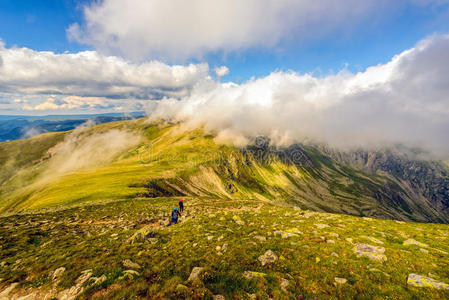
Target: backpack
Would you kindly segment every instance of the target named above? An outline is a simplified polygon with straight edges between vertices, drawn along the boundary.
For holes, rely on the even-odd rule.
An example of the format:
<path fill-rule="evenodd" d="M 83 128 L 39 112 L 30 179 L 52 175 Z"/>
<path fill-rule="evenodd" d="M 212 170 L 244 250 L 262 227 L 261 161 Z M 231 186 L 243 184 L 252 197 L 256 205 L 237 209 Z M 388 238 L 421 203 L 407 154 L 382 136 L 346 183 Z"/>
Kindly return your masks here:
<path fill-rule="evenodd" d="M 172 213 L 172 217 L 173 219 L 177 219 L 178 216 L 176 211 L 173 211 Z"/>

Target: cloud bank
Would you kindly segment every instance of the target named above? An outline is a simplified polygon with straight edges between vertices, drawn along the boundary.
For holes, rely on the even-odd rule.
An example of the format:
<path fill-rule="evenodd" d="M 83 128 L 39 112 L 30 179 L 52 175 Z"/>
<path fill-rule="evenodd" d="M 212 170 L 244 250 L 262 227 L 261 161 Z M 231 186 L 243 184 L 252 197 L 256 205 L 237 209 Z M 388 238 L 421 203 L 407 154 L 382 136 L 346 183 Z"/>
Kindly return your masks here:
<path fill-rule="evenodd" d="M 382 0 L 320 0 L 225 0 L 104 0 L 95 1 L 84 7 L 84 22 L 72 24 L 67 31 L 68 37 L 72 40 L 93 46 L 103 52 L 122 55 L 134 59 L 155 58 L 174 61 L 190 58 L 199 58 L 208 53 L 218 51 L 229 52 L 258 47 L 271 48 L 289 40 L 305 40 L 318 37 L 339 30 L 351 30 L 362 23 L 382 18 L 410 5 L 418 5 L 424 7 L 443 4 L 448 0 L 398 0 L 394 1 Z"/>
<path fill-rule="evenodd" d="M 230 141 L 240 145 L 247 143 L 250 137 L 262 134 L 270 137 L 274 143 L 281 145 L 308 139 L 317 142 L 324 142 L 337 147 L 375 147 L 401 143 L 412 147 L 416 146 L 430 151 L 434 154 L 449 158 L 449 35 L 435 35 L 420 42 L 413 48 L 394 57 L 386 64 L 374 66 L 356 74 L 343 70 L 337 74 L 323 77 L 315 77 L 311 74 L 276 72 L 264 78 L 254 79 L 239 85 L 232 83 L 204 82 L 195 86 L 191 94 L 181 100 L 173 99 L 161 101 L 155 115 L 159 117 L 185 121 L 192 126 L 202 125 L 208 130 L 218 132 L 218 141 Z"/>
<path fill-rule="evenodd" d="M 135 64 L 121 58 L 113 56 L 106 56 L 94 51 L 86 51 L 73 54 L 69 53 L 60 54 L 44 51 L 36 51 L 26 48 L 6 48 L 0 42 L 0 91 L 6 93 L 38 94 L 55 95 L 73 95 L 85 97 L 102 97 L 112 99 L 123 99 L 127 98 L 140 99 L 160 99 L 164 97 L 181 97 L 187 95 L 195 83 L 208 77 L 209 68 L 207 64 L 168 65 L 158 61 L 152 61 L 140 64 Z"/>

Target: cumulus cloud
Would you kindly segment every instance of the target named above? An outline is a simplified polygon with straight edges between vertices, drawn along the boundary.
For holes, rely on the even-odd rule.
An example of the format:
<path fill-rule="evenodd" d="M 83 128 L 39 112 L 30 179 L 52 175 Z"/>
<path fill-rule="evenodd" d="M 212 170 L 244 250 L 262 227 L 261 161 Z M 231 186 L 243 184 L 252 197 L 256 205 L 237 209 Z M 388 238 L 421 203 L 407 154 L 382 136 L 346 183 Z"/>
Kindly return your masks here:
<path fill-rule="evenodd" d="M 193 0 L 105 0 L 95 1 L 84 7 L 84 23 L 71 25 L 67 31 L 70 39 L 93 46 L 109 53 L 118 53 L 134 59 L 140 59 L 148 57 L 166 60 L 181 60 L 194 57 L 198 58 L 209 52 L 222 51 L 226 52 L 258 47 L 270 48 L 288 39 L 302 40 L 322 35 L 337 29 L 353 28 L 359 24 L 360 20 L 376 16 L 382 17 L 390 12 L 410 4 L 426 6 L 441 4 L 447 0 L 399 0 L 395 1 L 381 0 L 323 0 L 319 1 L 311 0 Z"/>
<path fill-rule="evenodd" d="M 218 77 L 222 77 L 229 74 L 229 68 L 225 66 L 219 66 L 221 67 L 216 67 L 214 70 L 217 76 Z"/>
<path fill-rule="evenodd" d="M 76 53 L 70 53 L 58 54 L 46 51 L 36 51 L 26 48 L 6 48 L 0 43 L 0 91 L 6 93 L 72 95 L 87 97 L 102 97 L 112 99 L 160 99 L 164 97 L 179 97 L 187 95 L 195 83 L 200 80 L 205 80 L 208 76 L 209 68 L 207 64 L 169 65 L 156 61 L 152 61 L 140 64 L 135 64 L 118 57 L 102 55 L 95 51 L 87 51 Z"/>
<path fill-rule="evenodd" d="M 61 110 L 84 109 L 103 109 L 112 108 L 115 106 L 113 104 L 108 102 L 104 99 L 97 97 L 90 97 L 70 96 L 62 97 L 62 98 L 55 96 L 49 96 L 45 102 L 32 106 L 26 103 L 23 108 L 26 110 L 39 110 L 43 111 L 48 110 Z"/>
<path fill-rule="evenodd" d="M 236 141 L 241 145 L 250 138 L 260 134 L 269 136 L 274 143 L 283 145 L 298 141 L 311 140 L 317 142 L 324 142 L 339 147 L 376 147 L 399 143 L 424 148 L 436 154 L 449 157 L 449 35 L 436 35 L 419 42 L 416 46 L 394 57 L 386 64 L 374 66 L 356 74 L 343 70 L 337 74 L 323 77 L 315 77 L 310 74 L 299 74 L 292 72 L 275 72 L 264 78 L 254 79 L 239 85 L 232 83 L 205 82 L 196 86 L 190 95 L 180 100 L 173 99 L 160 102 L 155 116 L 186 121 L 188 125 L 194 126 L 203 125 L 207 130 L 216 131 L 220 140 L 227 141 Z"/>

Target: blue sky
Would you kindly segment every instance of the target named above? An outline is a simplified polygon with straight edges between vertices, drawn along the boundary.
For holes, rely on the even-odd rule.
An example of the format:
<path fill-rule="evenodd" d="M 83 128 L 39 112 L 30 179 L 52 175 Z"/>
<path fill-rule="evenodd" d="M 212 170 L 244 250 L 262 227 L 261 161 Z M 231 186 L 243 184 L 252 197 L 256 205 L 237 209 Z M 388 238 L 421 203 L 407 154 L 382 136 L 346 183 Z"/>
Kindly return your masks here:
<path fill-rule="evenodd" d="M 358 24 L 349 30 L 341 32 L 336 31 L 322 38 L 311 39 L 300 43 L 291 41 L 276 50 L 270 49 L 248 49 L 225 54 L 221 52 L 209 54 L 201 59 L 192 59 L 187 61 L 197 62 L 206 60 L 212 66 L 227 65 L 231 70 L 229 80 L 245 80 L 254 76 L 258 77 L 266 75 L 276 70 L 293 70 L 299 72 L 315 72 L 325 74 L 338 71 L 347 65 L 351 71 L 361 71 L 367 67 L 387 62 L 396 54 L 411 47 L 420 40 L 431 34 L 449 32 L 449 22 L 448 5 L 442 5 L 437 8 L 425 9 L 419 6 L 407 5 L 393 13 L 386 11 L 382 12 L 383 18 L 367 20 Z M 26 47 L 40 51 L 51 51 L 59 53 L 95 49 L 91 46 L 68 40 L 66 30 L 72 23 L 83 23 L 83 5 L 90 3 L 90 0 L 25 0 L 21 1 L 11 0 L 0 0 L 0 37 L 7 47 L 13 46 Z"/>
<path fill-rule="evenodd" d="M 262 78 L 278 71 L 291 71 L 301 74 L 311 73 L 318 78 L 336 74 L 344 68 L 352 73 L 363 72 L 369 67 L 388 63 L 395 55 L 412 48 L 420 41 L 433 35 L 442 35 L 449 32 L 449 0 L 439 0 L 358 1 L 352 0 L 332 1 L 290 0 L 276 1 L 270 0 L 226 1 L 214 0 L 170 1 L 148 0 L 106 0 L 93 2 L 89 0 L 64 0 L 26 1 L 0 0 L 0 39 L 5 43 L 0 53 L 3 63 L 3 75 L 0 63 L 0 113 L 77 113 L 110 111 L 114 109 L 139 109 L 144 104 L 141 100 L 155 100 L 172 97 L 181 98 L 187 96 L 197 82 L 204 81 L 209 73 L 214 78 L 214 67 L 227 66 L 230 73 L 221 78 L 222 82 L 231 81 L 242 84 L 253 78 Z M 145 83 L 133 83 L 140 80 L 142 71 L 147 77 Z M 181 72 L 175 71 L 174 64 L 184 66 Z M 133 74 L 122 80 L 119 74 Z M 208 64 L 210 71 L 204 70 L 203 62 Z M 69 71 L 53 76 L 60 69 Z M 124 107 L 133 100 L 135 107 Z M 99 64 L 99 60 L 109 60 L 108 64 Z M 93 51 L 88 55 L 80 54 L 84 51 Z M 99 73 L 87 80 L 97 69 Z M 109 56 L 116 56 L 119 62 L 115 61 Z M 80 55 L 75 58 L 66 54 Z M 157 62 L 149 67 L 148 62 Z M 32 52 L 27 52 L 21 48 L 27 48 Z"/>

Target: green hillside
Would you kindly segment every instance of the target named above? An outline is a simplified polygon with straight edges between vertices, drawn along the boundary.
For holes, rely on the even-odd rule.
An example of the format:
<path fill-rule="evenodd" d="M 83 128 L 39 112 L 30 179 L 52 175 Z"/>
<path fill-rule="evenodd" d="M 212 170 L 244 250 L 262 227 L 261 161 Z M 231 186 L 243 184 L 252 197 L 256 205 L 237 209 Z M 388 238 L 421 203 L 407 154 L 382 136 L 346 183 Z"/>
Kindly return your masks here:
<path fill-rule="evenodd" d="M 432 190 L 431 177 L 421 189 L 410 179 L 395 173 L 397 169 L 410 170 L 406 162 L 396 165 L 395 159 L 391 171 L 383 169 L 368 171 L 342 159 L 337 159 L 317 146 L 309 145 L 296 145 L 286 148 L 276 148 L 261 143 L 240 149 L 215 143 L 213 135 L 204 133 L 201 129 L 184 129 L 182 124 L 171 124 L 143 119 L 132 121 L 109 123 L 69 132 L 42 135 L 26 140 L 0 143 L 1 166 L 0 181 L 0 211 L 9 212 L 27 209 L 45 208 L 101 201 L 132 199 L 141 197 L 178 196 L 184 195 L 228 199 L 254 199 L 294 204 L 302 209 L 393 219 L 449 223 L 449 207 L 447 189 L 440 193 L 449 182 L 445 168 L 440 164 L 435 180 L 439 185 Z M 436 173 L 430 165 L 419 168 Z M 434 196 L 440 194 L 440 198 L 433 200 Z"/>
<path fill-rule="evenodd" d="M 256 139 L 254 145 L 242 148 L 216 144 L 214 135 L 199 129 L 186 129 L 183 125 L 145 119 L 108 123 L 67 132 L 43 134 L 26 140 L 0 143 L 0 299 L 73 299 L 77 298 L 114 299 L 291 299 L 350 299 L 447 299 L 449 295 L 449 225 L 443 224 L 409 222 L 420 221 L 448 222 L 448 214 L 438 205 L 444 205 L 445 167 L 439 163 L 420 162 L 376 153 L 377 161 L 370 158 L 372 170 L 360 159 L 364 154 L 356 153 L 343 155 L 316 145 L 295 145 L 284 148 L 274 148 L 263 138 Z M 171 211 L 181 197 L 185 199 L 186 209 L 178 225 L 166 226 Z M 415 171 L 425 168 L 427 190 L 420 189 L 419 182 L 410 179 Z M 432 197 L 424 198 L 429 191 L 435 191 Z"/>

